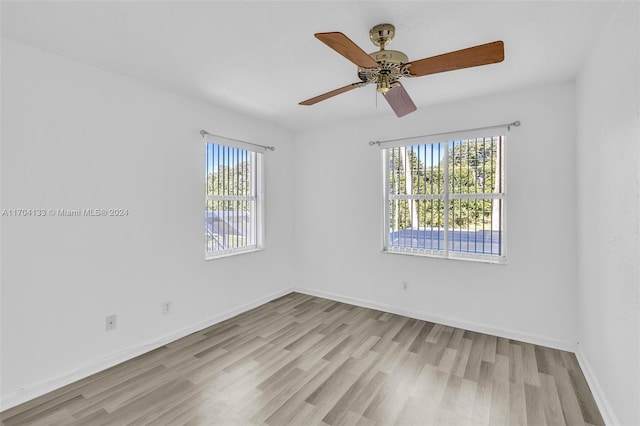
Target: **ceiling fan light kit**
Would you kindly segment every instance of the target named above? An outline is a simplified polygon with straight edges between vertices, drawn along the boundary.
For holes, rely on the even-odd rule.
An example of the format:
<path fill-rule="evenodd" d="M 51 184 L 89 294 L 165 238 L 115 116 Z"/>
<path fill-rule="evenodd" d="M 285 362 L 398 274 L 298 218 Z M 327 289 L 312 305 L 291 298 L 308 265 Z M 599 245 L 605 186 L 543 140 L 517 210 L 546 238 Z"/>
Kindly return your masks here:
<path fill-rule="evenodd" d="M 386 23 L 374 26 L 369 33 L 370 40 L 375 46 L 379 47 L 379 51 L 368 54 L 341 32 L 318 33 L 314 36 L 357 66 L 357 74 L 360 81 L 301 102 L 300 105 L 311 105 L 356 88 L 375 83 L 377 92 L 383 94 L 385 98 L 399 118 L 416 110 L 416 106 L 400 82 L 401 77 L 415 77 L 500 62 L 504 60 L 504 46 L 502 41 L 497 41 L 432 57 L 409 62 L 407 54 L 394 50 L 386 50 L 386 46 L 390 43 L 395 35 L 395 27 L 391 24 Z"/>

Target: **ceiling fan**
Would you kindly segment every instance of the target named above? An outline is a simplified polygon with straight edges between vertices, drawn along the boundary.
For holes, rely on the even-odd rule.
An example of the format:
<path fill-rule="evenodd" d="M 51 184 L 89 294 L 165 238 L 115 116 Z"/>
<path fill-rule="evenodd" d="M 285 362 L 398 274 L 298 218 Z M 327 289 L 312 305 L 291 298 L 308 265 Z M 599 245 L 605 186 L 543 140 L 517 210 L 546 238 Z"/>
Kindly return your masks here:
<path fill-rule="evenodd" d="M 377 92 L 381 93 L 399 118 L 416 110 L 416 106 L 400 82 L 401 77 L 415 77 L 500 62 L 504 60 L 504 45 L 502 41 L 497 41 L 410 62 L 407 55 L 399 51 L 384 49 L 395 36 L 395 26 L 387 23 L 374 26 L 369 33 L 371 42 L 381 49 L 369 55 L 341 32 L 316 33 L 315 37 L 359 67 L 357 73 L 360 81 L 303 101 L 299 105 L 312 105 L 347 91 L 370 84 L 376 84 Z"/>

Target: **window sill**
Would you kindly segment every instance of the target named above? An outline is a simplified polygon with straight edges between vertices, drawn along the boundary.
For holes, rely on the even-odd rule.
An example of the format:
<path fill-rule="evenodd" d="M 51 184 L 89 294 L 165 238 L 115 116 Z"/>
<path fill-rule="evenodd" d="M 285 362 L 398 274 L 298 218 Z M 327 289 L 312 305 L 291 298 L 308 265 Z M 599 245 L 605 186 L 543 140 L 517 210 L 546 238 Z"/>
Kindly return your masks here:
<path fill-rule="evenodd" d="M 447 260 L 464 261 L 482 263 L 506 265 L 508 260 L 503 256 L 482 256 L 474 255 L 456 254 L 445 256 L 438 254 L 415 250 L 390 250 L 384 249 L 380 251 L 385 254 L 402 255 L 406 255 L 420 257 L 424 257 Z"/>
<path fill-rule="evenodd" d="M 250 248 L 235 250 L 231 250 L 227 251 L 217 254 L 209 254 L 205 255 L 205 261 L 218 259 L 230 257 L 238 255 L 246 254 L 263 251 L 265 249 L 262 247 L 254 247 Z"/>

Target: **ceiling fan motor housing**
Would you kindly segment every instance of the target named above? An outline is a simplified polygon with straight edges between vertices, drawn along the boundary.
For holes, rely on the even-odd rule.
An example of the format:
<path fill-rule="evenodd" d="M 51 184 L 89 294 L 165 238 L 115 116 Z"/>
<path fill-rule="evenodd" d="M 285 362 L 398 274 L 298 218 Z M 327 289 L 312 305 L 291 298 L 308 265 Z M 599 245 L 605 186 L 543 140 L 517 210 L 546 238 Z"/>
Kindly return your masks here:
<path fill-rule="evenodd" d="M 408 59 L 407 55 L 402 52 L 393 50 L 381 50 L 369 54 L 375 61 L 382 65 L 382 63 L 391 63 L 396 64 L 407 63 Z"/>
<path fill-rule="evenodd" d="M 366 83 L 375 83 L 379 92 L 386 93 L 392 87 L 397 80 L 404 76 L 402 69 L 402 65 L 408 62 L 408 56 L 402 52 L 393 50 L 379 50 L 368 55 L 379 64 L 379 68 L 368 68 L 358 67 L 358 76 L 360 80 Z"/>

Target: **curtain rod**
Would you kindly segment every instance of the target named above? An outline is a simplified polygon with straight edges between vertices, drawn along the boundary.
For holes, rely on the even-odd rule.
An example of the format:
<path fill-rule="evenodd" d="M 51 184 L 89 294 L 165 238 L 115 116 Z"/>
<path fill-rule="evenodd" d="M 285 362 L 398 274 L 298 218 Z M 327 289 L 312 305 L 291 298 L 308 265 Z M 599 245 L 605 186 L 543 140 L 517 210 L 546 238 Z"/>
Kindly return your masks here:
<path fill-rule="evenodd" d="M 236 139 L 220 135 L 217 135 L 209 132 L 205 130 L 201 130 L 200 133 L 202 137 L 206 137 L 207 135 L 219 137 L 246 144 L 254 146 L 260 147 L 266 150 L 275 151 L 275 147 L 262 145 Z"/>
<path fill-rule="evenodd" d="M 370 146 L 379 145 L 386 143 L 407 140 L 421 138 L 425 137 L 446 135 L 455 133 L 472 131 L 489 129 L 496 127 L 506 127 L 509 131 L 512 125 L 514 127 L 519 127 L 521 123 L 520 121 L 514 121 L 514 122 L 498 125 L 482 127 L 455 131 L 422 135 L 410 137 L 395 139 L 386 140 L 380 141 L 370 141 L 369 144 Z"/>

